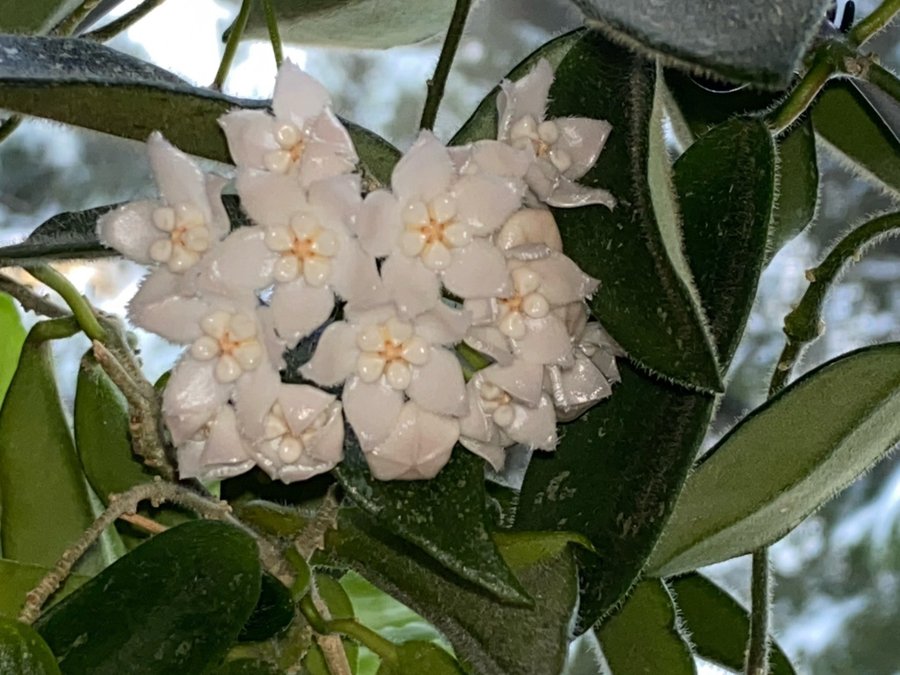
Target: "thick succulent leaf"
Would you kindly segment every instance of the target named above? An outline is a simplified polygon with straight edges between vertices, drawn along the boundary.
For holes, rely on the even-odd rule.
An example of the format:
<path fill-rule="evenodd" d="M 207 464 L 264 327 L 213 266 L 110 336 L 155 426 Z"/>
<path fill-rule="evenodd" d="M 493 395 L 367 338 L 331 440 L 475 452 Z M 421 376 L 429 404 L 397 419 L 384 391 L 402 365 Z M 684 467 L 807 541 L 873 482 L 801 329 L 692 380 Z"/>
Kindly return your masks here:
<path fill-rule="evenodd" d="M 688 675 L 696 673 L 696 667 L 688 640 L 681 632 L 672 595 L 661 580 L 646 580 L 637 584 L 621 608 L 599 629 L 598 634 L 604 655 L 613 673 L 617 675 L 635 675 L 647 673 L 664 673 L 668 675 Z"/>
<path fill-rule="evenodd" d="M 81 4 L 81 0 L 29 0 L 25 3 L 21 0 L 0 0 L 0 33 L 23 33 L 38 34 L 47 32 Z"/>
<path fill-rule="evenodd" d="M 642 366 L 689 387 L 710 391 L 722 389 L 713 347 L 681 245 L 680 223 L 669 179 L 669 162 L 662 136 L 662 91 L 656 91 L 657 75 L 654 65 L 590 32 L 572 47 L 559 66 L 550 95 L 549 117 L 584 116 L 608 120 L 613 130 L 596 165 L 580 182 L 608 189 L 619 202 L 612 211 L 601 205 L 554 211 L 567 252 L 583 270 L 600 281 L 600 289 L 591 301 L 592 310 L 632 359 Z M 619 92 L 613 97 L 601 92 Z"/>
<path fill-rule="evenodd" d="M 348 427 L 345 439 L 345 460 L 333 472 L 349 497 L 363 509 L 376 518 L 382 527 L 419 547 L 452 572 L 504 601 L 528 605 L 530 599 L 504 561 L 488 533 L 489 514 L 484 484 L 483 461 L 460 447 L 456 448 L 450 461 L 435 478 L 428 481 L 379 481 L 371 476 L 354 434 Z"/>
<path fill-rule="evenodd" d="M 156 129 L 175 145 L 188 153 L 223 162 L 230 161 L 225 137 L 216 121 L 221 115 L 235 108 L 266 109 L 269 101 L 240 99 L 193 86 L 167 71 L 91 41 L 3 35 L 0 39 L 0 108 L 23 114 L 46 118 L 143 142 Z M 359 142 L 358 151 L 364 171 L 372 164 L 371 173 L 379 177 L 383 172 L 376 167 L 395 160 L 396 150 L 374 134 L 345 121 L 352 137 Z"/>
<path fill-rule="evenodd" d="M 744 667 L 745 653 L 750 622 L 747 610 L 743 607 L 724 590 L 707 578 L 697 573 L 691 573 L 665 582 L 673 593 L 684 630 L 689 634 L 696 654 L 705 660 L 735 671 L 741 671 Z M 770 641 L 770 675 L 795 675 L 795 671 L 789 660 L 777 642 Z"/>
<path fill-rule="evenodd" d="M 21 322 L 17 308 L 11 297 L 0 292 L 0 407 L 2 405 L 5 395 L 15 373 L 21 350 L 26 334 Z"/>
<path fill-rule="evenodd" d="M 900 162 L 896 161 L 900 153 L 900 140 L 855 86 L 848 80 L 835 80 L 829 83 L 817 99 L 813 108 L 812 117 L 816 133 L 833 150 L 848 163 L 853 170 L 895 196 L 900 196 Z"/>
<path fill-rule="evenodd" d="M 17 617 L 21 610 L 28 592 L 34 589 L 49 571 L 48 567 L 18 562 L 12 560 L 0 559 L 0 578 L 2 582 L 0 586 L 0 617 L 13 618 Z M 89 577 L 77 573 L 69 576 L 64 584 L 51 598 L 51 603 L 57 602 L 88 581 Z"/>
<path fill-rule="evenodd" d="M 741 336 L 753 302 L 765 255 L 775 184 L 775 148 L 768 130 L 761 120 L 735 118 L 716 127 L 704 135 L 679 158 L 674 167 L 674 180 L 682 210 L 684 248 L 695 278 L 723 370 L 727 369 Z"/>
<path fill-rule="evenodd" d="M 196 521 L 172 528 L 153 538 L 116 562 L 39 618 L 35 626 L 58 657 L 62 673 L 90 673 L 94 675 L 117 675 L 125 671 L 138 675 L 168 675 L 172 673 L 199 673 L 222 658 L 252 612 L 260 593 L 260 569 L 257 546 L 251 537 L 236 528 L 216 521 Z"/>
<path fill-rule="evenodd" d="M 531 608 L 500 603 L 479 589 L 450 577 L 429 557 L 378 527 L 368 516 L 354 509 L 342 510 L 337 528 L 326 535 L 325 550 L 320 554 L 323 562 L 352 569 L 426 618 L 445 634 L 466 671 L 480 675 L 558 675 L 565 660 L 569 635 L 568 628 L 577 598 L 576 563 L 569 547 L 544 546 L 541 533 L 510 534 L 498 539 L 499 550 L 524 587 L 536 600 Z M 536 558 L 520 553 L 531 548 L 530 543 L 545 551 L 556 551 Z"/>
<path fill-rule="evenodd" d="M 686 483 L 680 499 L 647 568 L 655 575 L 666 576 L 699 568 L 774 543 L 887 454 L 900 439 L 900 342 L 859 349 L 813 370 L 761 406 L 736 426 L 705 458 Z"/>
<path fill-rule="evenodd" d="M 614 0 L 573 0 L 584 12 L 587 25 L 607 33 L 611 38 L 654 56 L 661 57 L 665 62 L 693 72 L 714 74 L 722 78 L 774 88 L 787 86 L 806 49 L 824 18 L 828 0 L 782 0 L 775 9 L 771 5 L 750 3 L 740 0 L 720 0 L 715 3 L 697 3 L 690 0 L 670 0 L 666 2 L 639 0 L 625 3 Z"/>
<path fill-rule="evenodd" d="M 579 624 L 579 632 L 587 629 L 618 603 L 636 579 L 660 534 L 703 437 L 713 406 L 713 397 L 683 389 L 640 372 L 626 364 L 621 364 L 622 381 L 611 396 L 574 422 L 561 427 L 561 441 L 555 453 L 534 453 L 525 477 L 515 521 L 516 530 L 570 530 L 588 537 L 598 554 L 577 551 L 583 567 Z"/>
<path fill-rule="evenodd" d="M 55 380 L 50 343 L 26 338 L 19 360 L 19 364 L 0 411 L 0 543 L 4 557 L 50 567 L 55 564 L 65 549 L 74 543 L 94 520 L 85 479 L 80 467 Z M 93 571 L 102 563 L 95 551 L 83 564 L 83 571 Z M 35 486 L 40 486 L 39 494 L 35 492 Z"/>
<path fill-rule="evenodd" d="M 454 6 L 453 0 L 419 0 L 411 13 L 409 3 L 401 0 L 273 0 L 272 4 L 278 21 L 281 38 L 286 43 L 363 49 L 386 48 L 419 42 L 443 32 L 447 29 Z M 268 40 L 268 31 L 261 3 L 256 3 L 251 13 L 244 33 L 244 37 Z M 236 7 L 241 4 L 232 0 L 231 4 Z"/>
<path fill-rule="evenodd" d="M 0 617 L 0 669 L 5 673 L 20 675 L 60 675 L 60 670 L 56 660 L 50 649 L 37 632 L 28 625 L 14 620 Z"/>

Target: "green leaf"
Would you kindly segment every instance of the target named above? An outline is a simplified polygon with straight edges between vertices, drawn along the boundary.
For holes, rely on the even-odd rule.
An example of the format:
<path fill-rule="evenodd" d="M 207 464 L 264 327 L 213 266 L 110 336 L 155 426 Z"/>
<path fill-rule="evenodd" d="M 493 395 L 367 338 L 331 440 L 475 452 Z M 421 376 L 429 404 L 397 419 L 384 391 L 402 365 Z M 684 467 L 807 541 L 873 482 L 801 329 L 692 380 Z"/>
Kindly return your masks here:
<path fill-rule="evenodd" d="M 131 675 L 169 675 L 173 673 L 197 673 L 222 659 L 254 608 L 260 593 L 260 569 L 256 544 L 245 532 L 216 521 L 193 521 L 159 534 L 129 553 L 42 616 L 34 625 L 60 660 L 61 672 L 118 675 L 125 670 Z"/>
<path fill-rule="evenodd" d="M 0 0 L 0 33 L 28 33 L 35 34 L 47 32 L 81 4 L 81 0 L 28 0 L 24 2 L 20 0 Z"/>
<path fill-rule="evenodd" d="M 188 153 L 223 162 L 230 162 L 226 141 L 216 119 L 234 108 L 267 109 L 269 101 L 240 99 L 193 86 L 169 72 L 99 44 L 85 40 L 2 35 L 0 41 L 0 107 L 13 112 L 41 117 L 144 142 L 153 130 L 159 130 L 171 142 Z M 345 121 L 357 147 L 364 173 L 382 177 L 384 164 L 396 161 L 397 151 L 380 137 Z"/>
<path fill-rule="evenodd" d="M 896 160 L 900 152 L 900 141 L 866 99 L 849 80 L 832 80 L 817 98 L 812 110 L 812 119 L 817 135 L 856 172 L 896 197 L 900 195 L 900 163 Z"/>
<path fill-rule="evenodd" d="M 48 567 L 18 562 L 12 560 L 0 559 L 0 608 L 0 617 L 16 618 L 21 610 L 28 592 L 34 589 L 49 571 Z M 62 587 L 51 597 L 51 603 L 57 602 L 85 583 L 90 578 L 76 573 L 68 577 Z"/>
<path fill-rule="evenodd" d="M 891 343 L 854 351 L 813 370 L 761 406 L 738 424 L 705 458 L 686 483 L 674 513 L 647 567 L 654 575 L 667 576 L 725 560 L 774 543 L 887 454 L 900 439 L 900 343 Z"/>
<path fill-rule="evenodd" d="M 382 527 L 419 547 L 442 565 L 462 578 L 488 591 L 501 600 L 527 605 L 531 600 L 502 559 L 488 532 L 489 514 L 484 484 L 483 460 L 460 447 L 456 448 L 449 463 L 430 481 L 378 481 L 371 476 L 355 436 L 348 430 L 345 446 L 345 459 L 333 472 L 349 497 L 377 520 Z"/>
<path fill-rule="evenodd" d="M 283 675 L 283 671 L 276 668 L 274 665 L 264 661 L 246 658 L 229 661 L 217 668 L 210 671 L 215 675 Z"/>
<path fill-rule="evenodd" d="M 65 549 L 74 543 L 95 519 L 88 496 L 86 481 L 80 467 L 55 380 L 50 343 L 26 339 L 19 360 L 19 364 L 0 411 L 0 540 L 4 557 L 45 566 L 55 565 Z M 101 564 L 100 558 L 94 555 L 83 561 L 82 571 L 92 571 Z"/>
<path fill-rule="evenodd" d="M 724 590 L 702 575 L 693 573 L 666 581 L 673 593 L 685 631 L 689 634 L 696 654 L 705 660 L 735 671 L 743 671 L 750 622 L 747 611 Z M 770 675 L 795 675 L 795 670 L 779 645 L 773 639 L 770 643 Z"/>
<path fill-rule="evenodd" d="M 261 578 L 260 594 L 252 613 L 238 635 L 238 640 L 247 642 L 267 640 L 283 632 L 294 619 L 294 603 L 289 589 L 280 581 L 268 573 L 264 573 Z"/>
<path fill-rule="evenodd" d="M 469 671 L 483 675 L 558 675 L 565 660 L 569 636 L 569 625 L 577 598 L 577 579 L 574 559 L 568 548 L 521 567 L 513 556 L 506 559 L 524 587 L 536 599 L 533 607 L 512 606 L 500 603 L 468 584 L 457 582 L 442 571 L 432 559 L 375 525 L 368 516 L 354 509 L 346 509 L 341 512 L 337 529 L 328 532 L 322 562 L 353 569 L 429 620 L 446 635 L 460 661 Z M 504 557 L 509 546 L 523 546 L 510 538 L 497 542 Z M 517 536 L 542 548 L 541 535 L 521 534 Z"/>
<path fill-rule="evenodd" d="M 613 0 L 573 0 L 584 12 L 587 25 L 608 34 L 611 38 L 647 54 L 661 58 L 664 62 L 697 73 L 713 73 L 727 80 L 754 83 L 763 87 L 782 88 L 789 83 L 806 49 L 823 21 L 827 4 L 826 0 L 781 0 L 776 9 L 750 6 L 743 0 L 720 0 L 715 3 L 698 3 L 687 0 L 620 2 Z"/>
<path fill-rule="evenodd" d="M 320 597 L 328 609 L 331 619 L 355 619 L 355 614 L 352 602 L 348 594 L 339 581 L 326 574 L 316 574 L 316 587 Z M 310 671 L 311 675 L 331 675 L 323 652 L 318 643 L 313 642 L 304 658 L 303 664 Z M 342 638 L 344 649 L 353 672 L 357 672 L 357 665 L 359 648 L 356 642 Z"/>
<path fill-rule="evenodd" d="M 722 370 L 726 370 L 737 347 L 752 306 L 765 255 L 775 184 L 775 148 L 768 130 L 761 120 L 735 118 L 716 127 L 704 135 L 679 158 L 674 167 L 674 181 L 681 203 L 685 252 L 690 263 L 714 339 Z"/>
<path fill-rule="evenodd" d="M 648 673 L 664 673 L 668 675 L 680 675 L 697 673 L 690 645 L 680 630 L 675 606 L 671 595 L 663 582 L 659 580 L 647 580 L 639 583 L 617 613 L 600 628 L 598 635 L 606 659 L 613 673 L 617 675 L 634 675 Z"/>
<path fill-rule="evenodd" d="M 576 551 L 583 568 L 578 631 L 586 630 L 618 603 L 637 578 L 660 534 L 703 437 L 713 406 L 713 396 L 692 392 L 648 376 L 625 364 L 621 364 L 622 381 L 616 388 L 614 394 L 574 422 L 561 427 L 561 442 L 554 453 L 535 453 L 527 470 L 514 525 L 517 530 L 570 530 L 588 537 L 598 554 Z"/>
<path fill-rule="evenodd" d="M 0 407 L 14 375 L 18 363 L 19 357 L 26 333 L 22 325 L 16 305 L 10 296 L 0 292 Z"/>
<path fill-rule="evenodd" d="M 0 618 L 0 670 L 11 675 L 60 675 L 60 670 L 53 654 L 41 637 L 30 626 L 10 619 Z"/>
<path fill-rule="evenodd" d="M 456 660 L 448 653 L 438 646 L 430 642 L 420 641 L 410 641 L 397 646 L 397 655 L 398 663 L 394 665 L 383 663 L 377 675 L 420 675 L 425 672 L 431 675 L 464 675 L 464 672 Z"/>

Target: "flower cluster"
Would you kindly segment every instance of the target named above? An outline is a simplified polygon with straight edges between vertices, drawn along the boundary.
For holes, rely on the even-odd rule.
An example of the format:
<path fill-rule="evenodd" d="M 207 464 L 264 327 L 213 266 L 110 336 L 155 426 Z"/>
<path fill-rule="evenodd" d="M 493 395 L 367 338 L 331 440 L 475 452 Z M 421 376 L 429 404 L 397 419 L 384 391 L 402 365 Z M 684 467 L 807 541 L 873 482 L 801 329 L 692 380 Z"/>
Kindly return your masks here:
<path fill-rule="evenodd" d="M 346 419 L 377 479 L 430 479 L 446 464 L 457 441 L 501 470 L 507 448 L 515 444 L 551 451 L 557 443 L 556 421 L 571 419 L 608 394 L 617 378 L 615 345 L 596 322 L 589 322 L 586 302 L 598 285 L 563 253 L 561 238 L 548 204 L 558 207 L 615 203 L 609 193 L 576 183 L 595 162 L 611 129 L 606 122 L 582 118 L 546 119 L 545 110 L 553 73 L 543 60 L 525 79 L 504 83 L 499 99 L 499 139 L 448 149 L 426 130 L 394 167 L 390 187 L 363 194 L 352 139 L 332 111 L 328 93 L 318 82 L 288 62 L 279 73 L 271 111 L 234 111 L 220 119 L 236 166 L 235 187 L 252 225 L 232 230 L 220 195 L 226 180 L 208 174 L 156 133 L 147 142 L 160 199 L 130 203 L 104 216 L 98 226 L 103 242 L 153 269 L 128 307 L 134 324 L 188 347 L 172 373 L 162 398 L 165 421 L 177 450 L 181 477 L 230 477 L 258 465 L 272 477 L 289 483 L 329 470 L 342 460 Z M 284 354 L 302 342 L 316 346 L 310 359 L 283 384 Z M 478 351 L 487 368 L 465 361 Z"/>

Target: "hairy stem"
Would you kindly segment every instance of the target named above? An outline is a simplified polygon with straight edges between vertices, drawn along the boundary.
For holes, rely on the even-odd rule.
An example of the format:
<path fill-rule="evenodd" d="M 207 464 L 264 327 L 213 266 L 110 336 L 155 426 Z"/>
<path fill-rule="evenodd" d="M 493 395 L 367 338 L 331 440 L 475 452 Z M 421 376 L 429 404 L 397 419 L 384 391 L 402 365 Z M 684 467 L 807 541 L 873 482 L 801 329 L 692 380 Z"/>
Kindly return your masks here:
<path fill-rule="evenodd" d="M 427 83 L 427 94 L 420 124 L 421 129 L 433 129 L 445 86 L 465 25 L 472 0 L 457 0 L 444 43 L 433 76 Z"/>
<path fill-rule="evenodd" d="M 283 62 L 283 49 L 276 15 L 272 4 L 272 0 L 262 0 L 263 7 L 270 41 L 273 51 L 276 66 L 280 68 Z"/>
<path fill-rule="evenodd" d="M 70 316 L 69 312 L 44 297 L 37 294 L 30 288 L 5 275 L 0 274 L 0 290 L 17 300 L 26 311 L 31 311 L 52 318 L 61 318 Z"/>
<path fill-rule="evenodd" d="M 891 72 L 879 64 L 873 62 L 867 70 L 866 78 L 869 82 L 878 87 L 885 93 L 890 96 L 900 104 L 900 79 Z"/>
<path fill-rule="evenodd" d="M 47 264 L 40 263 L 24 267 L 31 275 L 57 292 L 69 307 L 81 328 L 90 339 L 103 341 L 106 337 L 105 332 L 98 321 L 93 309 L 87 301 L 68 280 L 66 277 Z"/>
<path fill-rule="evenodd" d="M 83 35 L 85 39 L 100 42 L 104 42 L 111 39 L 129 28 L 163 3 L 166 0 L 146 0 L 120 17 L 97 29 Z"/>
<path fill-rule="evenodd" d="M 752 559 L 752 572 L 750 633 L 746 657 L 745 670 L 745 675 L 768 675 L 769 669 L 769 623 L 771 607 L 771 574 L 769 564 L 768 548 L 764 547 L 753 552 Z"/>
<path fill-rule="evenodd" d="M 396 645 L 375 632 L 359 623 L 354 619 L 326 619 L 320 611 L 311 595 L 307 594 L 299 602 L 299 607 L 304 616 L 315 631 L 320 634 L 338 633 L 351 638 L 370 649 L 383 660 L 394 665 L 397 661 Z"/>
<path fill-rule="evenodd" d="M 231 29 L 219 67 L 214 80 L 210 88 L 217 91 L 221 91 L 229 72 L 248 20 L 253 0 L 243 0 L 236 19 Z"/>
<path fill-rule="evenodd" d="M 81 330 L 74 317 L 68 316 L 66 317 L 50 319 L 36 323 L 32 328 L 29 334 L 28 339 L 34 342 L 41 342 L 49 340 L 64 339 L 72 336 L 76 334 Z"/>
<path fill-rule="evenodd" d="M 889 25 L 896 17 L 900 10 L 900 0 L 883 0 L 885 1 L 852 29 L 849 35 L 849 42 L 855 46 L 859 46 L 863 44 L 877 33 Z"/>

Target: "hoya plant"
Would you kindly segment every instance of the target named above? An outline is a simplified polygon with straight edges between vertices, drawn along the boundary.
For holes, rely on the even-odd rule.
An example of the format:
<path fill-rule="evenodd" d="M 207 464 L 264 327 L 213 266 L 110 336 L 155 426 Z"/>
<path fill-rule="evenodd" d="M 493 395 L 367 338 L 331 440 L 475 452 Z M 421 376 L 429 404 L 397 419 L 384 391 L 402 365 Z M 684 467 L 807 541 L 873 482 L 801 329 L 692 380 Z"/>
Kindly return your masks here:
<path fill-rule="evenodd" d="M 745 0 L 712 3 L 580 0 L 585 26 L 555 38 L 513 68 L 450 139 L 435 136 L 433 127 L 471 1 L 402 3 L 385 0 L 243 0 L 212 87 L 202 88 L 102 44 L 162 3 L 146 0 L 110 22 L 105 17 L 119 2 L 37 0 L 3 7 L 0 24 L 0 104 L 4 138 L 28 115 L 143 143 L 157 189 L 150 198 L 53 216 L 22 242 L 0 247 L 0 368 L 0 668 L 5 673 L 228 673 L 557 675 L 567 673 L 695 673 L 698 658 L 750 675 L 796 672 L 768 630 L 771 596 L 767 549 L 890 452 L 900 438 L 900 343 L 870 344 L 793 379 L 796 363 L 821 332 L 820 313 L 831 284 L 868 246 L 900 229 L 900 212 L 879 213 L 850 230 L 807 275 L 808 289 L 784 320 L 784 350 L 772 369 L 769 399 L 701 453 L 764 268 L 777 251 L 813 221 L 818 190 L 816 136 L 894 197 L 900 194 L 900 82 L 865 45 L 900 12 L 900 1 L 887 0 L 855 25 L 835 18 L 824 0 L 787 0 L 771 11 Z M 327 88 L 282 55 L 282 41 L 383 48 L 446 34 L 412 146 L 400 149 L 335 111 Z M 97 310 L 52 263 L 112 256 L 144 264 L 146 274 L 124 317 Z M 244 100 L 220 93 L 240 40 L 268 38 L 279 67 L 272 100 Z M 747 610 L 697 569 L 752 553 L 752 606 Z M 71 416 L 62 406 L 50 345 L 81 333 L 92 345 L 68 377 L 78 381 Z M 184 347 L 181 357 L 158 382 L 149 382 L 133 334 L 136 326 Z M 26 334 L 19 319 L 29 311 L 39 317 Z"/>

